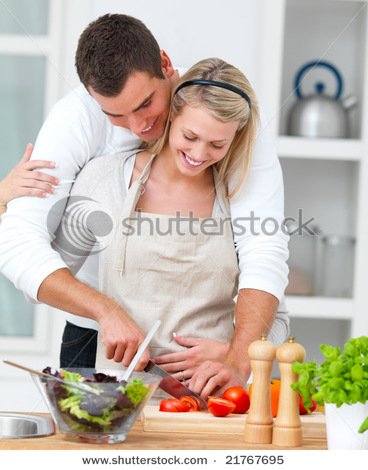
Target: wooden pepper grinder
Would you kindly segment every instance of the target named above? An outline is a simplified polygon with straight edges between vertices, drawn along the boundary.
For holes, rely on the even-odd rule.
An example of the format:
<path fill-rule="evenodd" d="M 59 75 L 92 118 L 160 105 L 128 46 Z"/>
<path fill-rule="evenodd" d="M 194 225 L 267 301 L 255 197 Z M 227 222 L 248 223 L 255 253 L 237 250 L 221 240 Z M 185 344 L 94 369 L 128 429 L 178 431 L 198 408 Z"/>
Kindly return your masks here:
<path fill-rule="evenodd" d="M 297 381 L 298 375 L 292 371 L 292 363 L 295 361 L 303 362 L 306 354 L 302 345 L 295 342 L 295 338 L 290 336 L 288 342 L 283 344 L 277 348 L 276 357 L 279 362 L 281 384 L 278 411 L 274 426 L 272 444 L 277 446 L 288 447 L 299 447 L 302 443 L 302 429 L 299 414 L 299 404 L 298 393 L 292 390 L 291 384 Z"/>
<path fill-rule="evenodd" d="M 276 347 L 268 340 L 266 335 L 262 335 L 260 340 L 257 340 L 251 343 L 248 349 L 248 353 L 253 374 L 252 397 L 249 411 L 247 417 L 245 426 L 244 437 L 246 442 L 253 443 L 267 444 L 272 442 L 272 434 L 273 420 L 271 408 L 271 398 L 270 394 L 271 376 L 273 362 L 275 357 Z"/>

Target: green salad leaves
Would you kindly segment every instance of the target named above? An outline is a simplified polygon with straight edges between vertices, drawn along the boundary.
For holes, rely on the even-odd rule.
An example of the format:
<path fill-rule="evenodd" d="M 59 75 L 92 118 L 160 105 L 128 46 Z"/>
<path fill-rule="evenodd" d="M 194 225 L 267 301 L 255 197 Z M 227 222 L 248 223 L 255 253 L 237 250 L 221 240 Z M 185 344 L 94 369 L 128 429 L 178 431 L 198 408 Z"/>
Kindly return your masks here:
<path fill-rule="evenodd" d="M 293 390 L 299 392 L 302 397 L 304 405 L 307 409 L 312 406 L 311 397 L 319 404 L 332 403 L 339 407 L 343 404 L 366 403 L 368 400 L 368 336 L 362 336 L 357 338 L 353 338 L 346 342 L 342 352 L 339 347 L 323 344 L 320 345 L 320 350 L 325 358 L 324 362 L 319 365 L 315 362 L 307 362 L 303 363 L 297 362 L 293 363 L 293 371 L 299 375 L 298 381 L 292 385 Z M 361 425 L 358 431 L 361 433 L 368 429 L 368 416 Z"/>
<path fill-rule="evenodd" d="M 150 392 L 150 387 L 143 380 L 135 378 L 128 382 L 123 381 L 119 382 L 115 376 L 106 375 L 100 372 L 94 374 L 94 379 L 87 378 L 76 372 L 61 369 L 54 374 L 70 383 L 83 383 L 98 393 L 85 392 L 66 384 L 55 382 L 48 383 L 47 392 L 50 398 L 71 428 L 80 431 L 106 431 L 111 430 L 134 412 Z M 50 367 L 44 370 L 51 373 Z"/>
<path fill-rule="evenodd" d="M 118 390 L 128 398 L 133 405 L 133 406 L 137 406 L 145 397 L 149 391 L 148 387 L 144 385 L 143 381 L 139 379 L 132 379 L 132 381 L 128 383 L 125 387 L 119 387 Z"/>

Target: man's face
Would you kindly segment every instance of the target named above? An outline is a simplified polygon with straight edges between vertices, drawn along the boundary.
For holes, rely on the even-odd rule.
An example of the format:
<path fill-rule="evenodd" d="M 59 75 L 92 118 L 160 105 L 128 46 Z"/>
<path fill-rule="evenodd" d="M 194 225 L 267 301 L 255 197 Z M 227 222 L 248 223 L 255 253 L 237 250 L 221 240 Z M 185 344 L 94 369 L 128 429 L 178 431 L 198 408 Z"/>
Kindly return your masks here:
<path fill-rule="evenodd" d="M 172 79 L 165 74 L 165 79 L 153 77 L 146 72 L 135 72 L 131 74 L 119 95 L 112 97 L 106 97 L 95 92 L 90 86 L 88 90 L 93 98 L 96 100 L 113 125 L 129 129 L 144 141 L 150 142 L 162 136 L 165 126 L 169 111 L 172 83 Z"/>

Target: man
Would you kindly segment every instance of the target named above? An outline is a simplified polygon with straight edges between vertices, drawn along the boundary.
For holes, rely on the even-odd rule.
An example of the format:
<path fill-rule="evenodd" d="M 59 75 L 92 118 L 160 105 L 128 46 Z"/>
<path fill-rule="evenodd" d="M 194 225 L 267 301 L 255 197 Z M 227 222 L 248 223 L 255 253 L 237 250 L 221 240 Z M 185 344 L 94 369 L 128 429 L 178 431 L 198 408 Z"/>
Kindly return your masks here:
<path fill-rule="evenodd" d="M 179 76 L 166 53 L 161 50 L 150 32 L 139 20 L 123 15 L 105 15 L 89 25 L 81 35 L 76 56 L 77 71 L 83 85 L 56 104 L 41 130 L 35 146 L 33 158 L 48 158 L 58 165 L 51 173 L 61 181 L 58 191 L 45 200 L 26 198 L 11 201 L 0 228 L 0 268 L 5 275 L 31 298 L 71 313 L 64 335 L 61 356 L 61 366 L 68 366 L 78 352 L 79 363 L 74 361 L 73 365 L 93 366 L 95 353 L 95 330 L 99 327 L 106 349 L 106 357 L 128 366 L 145 334 L 114 300 L 97 291 L 95 259 L 87 262 L 76 279 L 68 269 L 59 254 L 50 248 L 50 233 L 54 232 L 59 224 L 63 205 L 78 172 L 90 159 L 109 153 L 137 148 L 140 141 L 151 142 L 162 135 L 168 114 L 171 91 Z M 249 343 L 270 329 L 287 282 L 287 237 L 280 228 L 283 217 L 283 190 L 281 170 L 267 131 L 264 127 L 259 133 L 251 169 L 246 184 L 230 202 L 234 227 L 235 242 L 241 271 L 236 312 L 236 326 L 233 339 L 226 357 L 226 367 L 217 363 L 208 364 L 196 380 L 196 388 L 205 392 L 216 387 L 244 383 L 250 372 L 247 350 Z M 185 364 L 189 364 L 198 342 L 193 344 L 194 338 L 180 338 L 176 340 L 188 349 L 184 350 Z M 177 372 L 178 357 L 172 355 L 157 361 L 171 372 Z M 59 200 L 59 212 L 50 219 L 49 212 Z M 149 357 L 148 349 L 142 357 L 139 368 L 143 368 Z M 235 231 L 235 222 L 240 219 L 245 230 Z M 271 217 L 279 226 L 277 231 L 266 219 Z M 258 218 L 244 221 L 253 214 Z"/>

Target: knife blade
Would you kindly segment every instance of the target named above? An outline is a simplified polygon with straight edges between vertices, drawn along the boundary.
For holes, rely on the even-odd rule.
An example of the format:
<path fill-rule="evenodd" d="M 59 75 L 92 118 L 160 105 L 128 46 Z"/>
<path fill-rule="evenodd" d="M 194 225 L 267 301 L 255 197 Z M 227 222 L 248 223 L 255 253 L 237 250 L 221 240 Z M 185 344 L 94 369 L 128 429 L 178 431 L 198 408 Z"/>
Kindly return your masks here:
<path fill-rule="evenodd" d="M 162 377 L 159 386 L 162 390 L 176 398 L 180 398 L 182 396 L 193 396 L 199 400 L 201 409 L 207 409 L 207 404 L 205 400 L 198 394 L 194 392 L 184 385 L 183 383 L 176 379 L 170 374 L 156 364 L 150 359 L 144 371 Z"/>

